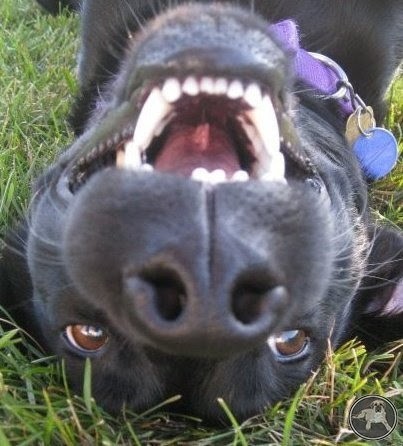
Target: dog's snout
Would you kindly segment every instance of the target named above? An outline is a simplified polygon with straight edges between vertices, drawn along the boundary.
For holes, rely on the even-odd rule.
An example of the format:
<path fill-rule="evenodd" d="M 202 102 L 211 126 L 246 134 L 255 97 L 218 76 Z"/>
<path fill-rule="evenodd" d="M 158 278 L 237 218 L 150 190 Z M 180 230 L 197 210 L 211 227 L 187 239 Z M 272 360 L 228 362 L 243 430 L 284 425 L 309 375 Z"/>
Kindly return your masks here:
<path fill-rule="evenodd" d="M 130 318 L 137 331 L 155 348 L 173 354 L 184 356 L 211 357 L 220 357 L 254 348 L 268 337 L 275 321 L 289 301 L 287 289 L 283 286 L 273 286 L 253 283 L 244 279 L 245 273 L 241 273 L 234 281 L 235 285 L 233 291 L 226 296 L 210 294 L 203 297 L 194 292 L 195 286 L 191 278 L 172 268 L 154 266 L 138 273 L 124 273 L 123 284 L 123 292 L 131 307 Z"/>

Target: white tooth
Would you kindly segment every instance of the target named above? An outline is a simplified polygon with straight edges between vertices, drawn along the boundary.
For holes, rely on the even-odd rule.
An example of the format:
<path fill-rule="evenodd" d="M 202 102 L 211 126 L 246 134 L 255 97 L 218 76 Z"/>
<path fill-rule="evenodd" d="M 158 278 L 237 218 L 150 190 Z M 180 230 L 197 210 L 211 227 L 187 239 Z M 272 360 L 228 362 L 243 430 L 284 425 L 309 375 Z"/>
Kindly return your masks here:
<path fill-rule="evenodd" d="M 148 97 L 140 113 L 136 126 L 132 140 L 125 144 L 125 166 L 129 168 L 138 168 L 139 166 L 138 162 L 141 161 L 141 154 L 150 144 L 154 136 L 154 131 L 159 125 L 169 114 L 173 110 L 173 106 L 168 103 L 163 97 L 160 89 L 156 87 L 152 91 Z"/>
<path fill-rule="evenodd" d="M 226 174 L 224 170 L 220 169 L 217 169 L 210 173 L 209 178 L 209 182 L 212 184 L 216 184 L 221 183 L 226 181 Z"/>
<path fill-rule="evenodd" d="M 261 176 L 260 179 L 264 181 L 272 181 L 281 182 L 287 184 L 285 177 L 285 162 L 284 157 L 280 152 L 272 159 L 271 163 L 270 170 Z"/>
<path fill-rule="evenodd" d="M 163 131 L 167 126 L 172 119 L 176 116 L 176 113 L 172 113 L 162 120 L 154 130 L 154 136 L 158 137 L 159 136 L 161 135 Z"/>
<path fill-rule="evenodd" d="M 280 152 L 275 156 L 273 158 L 271 164 L 270 171 L 274 177 L 278 179 L 279 180 L 285 179 L 285 162 L 284 155 Z"/>
<path fill-rule="evenodd" d="M 154 167 L 151 165 L 147 163 L 141 165 L 140 170 L 147 172 L 151 172 L 150 173 L 154 171 Z"/>
<path fill-rule="evenodd" d="M 226 182 L 226 172 L 222 169 L 217 169 L 211 172 L 204 168 L 199 167 L 193 170 L 191 177 L 193 180 L 214 185 L 219 183 Z"/>
<path fill-rule="evenodd" d="M 255 149 L 262 171 L 258 174 L 264 174 L 269 166 L 271 173 L 272 160 L 276 157 L 280 155 L 282 156 L 280 152 L 280 134 L 276 114 L 271 99 L 266 94 L 262 100 L 260 106 L 246 112 L 246 115 L 255 127 L 263 144 L 264 150 L 259 151 Z M 279 164 L 280 164 L 280 161 L 275 161 Z"/>
<path fill-rule="evenodd" d="M 262 93 L 260 88 L 256 83 L 252 83 L 246 88 L 244 96 L 244 100 L 252 107 L 255 108 L 260 106 L 262 101 Z"/>
<path fill-rule="evenodd" d="M 141 154 L 139 149 L 136 143 L 132 139 L 125 143 L 124 148 L 124 157 L 123 162 L 120 158 L 118 167 L 123 167 L 128 169 L 132 169 L 136 170 L 140 167 L 142 162 L 141 159 Z"/>
<path fill-rule="evenodd" d="M 228 87 L 228 83 L 227 79 L 223 78 L 219 78 L 215 80 L 214 85 L 214 94 L 219 95 L 223 95 L 227 93 Z"/>
<path fill-rule="evenodd" d="M 199 167 L 199 168 L 194 169 L 192 173 L 191 178 L 196 181 L 205 182 L 209 182 L 210 173 L 204 168 Z"/>
<path fill-rule="evenodd" d="M 195 96 L 199 94 L 200 93 L 200 89 L 198 81 L 193 77 L 188 77 L 184 82 L 182 86 L 182 91 L 188 95 L 191 96 Z"/>
<path fill-rule="evenodd" d="M 271 100 L 269 96 L 265 95 L 262 100 L 260 106 L 248 112 L 247 113 L 258 131 L 266 148 L 270 153 L 275 154 L 280 151 L 280 133 L 276 114 Z"/>
<path fill-rule="evenodd" d="M 244 89 L 242 84 L 240 80 L 235 80 L 230 83 L 230 84 L 228 88 L 227 95 L 230 99 L 234 100 L 243 97 L 244 93 Z"/>
<path fill-rule="evenodd" d="M 201 79 L 200 86 L 200 91 L 207 94 L 212 95 L 214 94 L 214 81 L 212 78 L 208 77 L 204 77 Z"/>
<path fill-rule="evenodd" d="M 259 138 L 259 136 L 256 129 L 254 125 L 249 122 L 249 120 L 247 121 L 243 115 L 238 115 L 238 120 L 242 126 L 245 132 L 250 140 L 254 139 Z"/>
<path fill-rule="evenodd" d="M 257 130 L 255 126 L 249 122 L 245 122 L 247 121 L 241 116 L 239 116 L 238 119 L 242 126 L 242 127 L 248 138 L 252 143 L 253 146 L 256 153 L 261 153 L 262 149 L 263 151 L 263 146 L 260 135 Z"/>
<path fill-rule="evenodd" d="M 182 95 L 182 91 L 180 83 L 178 79 L 174 78 L 168 78 L 164 83 L 163 87 L 161 91 L 164 98 L 168 103 L 173 103 L 180 99 Z"/>
<path fill-rule="evenodd" d="M 232 181 L 243 182 L 245 182 L 249 180 L 249 175 L 246 171 L 240 170 L 236 172 L 235 172 L 232 177 Z"/>
<path fill-rule="evenodd" d="M 267 173 L 260 177 L 261 182 L 262 181 L 267 182 L 275 182 L 280 183 L 286 185 L 288 185 L 288 183 L 286 179 L 285 178 L 279 179 L 275 177 L 272 176 L 271 173 Z"/>
<path fill-rule="evenodd" d="M 264 146 L 263 142 L 259 133 L 255 126 L 249 121 L 247 122 L 245 118 L 241 114 L 238 119 L 246 135 L 251 142 L 253 147 L 253 152 L 258 160 L 258 162 L 254 167 L 253 175 L 259 177 L 270 169 L 270 158 L 267 153 Z"/>

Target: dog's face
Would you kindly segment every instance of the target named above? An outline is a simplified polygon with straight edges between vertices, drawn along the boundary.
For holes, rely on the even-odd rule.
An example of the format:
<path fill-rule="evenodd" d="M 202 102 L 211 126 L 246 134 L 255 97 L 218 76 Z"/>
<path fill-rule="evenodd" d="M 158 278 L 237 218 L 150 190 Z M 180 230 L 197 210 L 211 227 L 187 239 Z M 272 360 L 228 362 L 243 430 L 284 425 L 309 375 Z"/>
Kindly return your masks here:
<path fill-rule="evenodd" d="M 324 358 L 329 338 L 334 347 L 349 334 L 356 304 L 354 299 L 363 279 L 373 241 L 367 220 L 366 190 L 357 161 L 345 141 L 336 104 L 319 100 L 309 93 L 298 94 L 290 56 L 269 29 L 267 19 L 233 5 L 216 2 L 195 2 L 163 11 L 138 31 L 135 18 L 151 15 L 146 2 L 99 2 L 86 2 L 83 14 L 84 44 L 80 68 L 83 96 L 76 118 L 83 133 L 38 182 L 31 214 L 27 258 L 35 317 L 49 348 L 65 358 L 70 381 L 80 389 L 85 358 L 92 359 L 94 397 L 111 411 L 125 405 L 139 411 L 179 392 L 186 409 L 208 418 L 218 417 L 217 397 L 223 397 L 237 417 L 245 417 L 286 396 L 301 383 Z M 267 13 L 266 1 L 256 2 L 257 11 Z M 389 302 L 393 294 L 391 290 L 381 303 Z M 105 72 L 114 74 L 104 83 Z M 87 120 L 88 103 L 93 111 Z"/>
<path fill-rule="evenodd" d="M 375 413 L 380 413 L 385 412 L 385 403 L 381 400 L 373 400 L 375 401 L 371 402 L 370 407 Z"/>

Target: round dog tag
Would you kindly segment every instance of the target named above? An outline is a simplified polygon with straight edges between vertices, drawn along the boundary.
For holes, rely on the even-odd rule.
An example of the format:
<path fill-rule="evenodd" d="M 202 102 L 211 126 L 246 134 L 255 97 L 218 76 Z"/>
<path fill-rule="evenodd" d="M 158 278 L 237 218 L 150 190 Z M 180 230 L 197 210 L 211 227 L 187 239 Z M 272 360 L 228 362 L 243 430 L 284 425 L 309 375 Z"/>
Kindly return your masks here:
<path fill-rule="evenodd" d="M 374 117 L 374 113 L 372 107 L 368 106 L 365 108 L 367 109 L 359 108 L 352 114 L 349 117 L 346 124 L 346 131 L 345 135 L 348 142 L 351 147 L 359 136 L 365 133 L 370 129 L 375 127 L 376 125 Z"/>
<path fill-rule="evenodd" d="M 373 180 L 377 180 L 385 176 L 391 172 L 397 161 L 398 157 L 398 147 L 397 142 L 393 134 L 386 129 L 375 127 L 367 132 L 368 136 L 362 135 L 358 137 L 353 147 L 355 153 L 367 178 Z"/>

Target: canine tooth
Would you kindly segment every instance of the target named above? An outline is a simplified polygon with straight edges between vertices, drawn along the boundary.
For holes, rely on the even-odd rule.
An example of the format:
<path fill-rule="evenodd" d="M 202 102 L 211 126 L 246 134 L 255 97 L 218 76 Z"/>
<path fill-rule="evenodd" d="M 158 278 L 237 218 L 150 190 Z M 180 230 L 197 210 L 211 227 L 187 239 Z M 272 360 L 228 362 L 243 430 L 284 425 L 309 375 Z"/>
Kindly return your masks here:
<path fill-rule="evenodd" d="M 241 170 L 239 170 L 234 173 L 232 177 L 232 181 L 243 182 L 244 182 L 248 181 L 250 177 L 249 176 L 248 172 Z"/>
<path fill-rule="evenodd" d="M 139 115 L 133 137 L 134 138 L 125 145 L 125 166 L 129 168 L 138 168 L 141 161 L 141 154 L 150 144 L 154 136 L 154 131 L 159 125 L 169 114 L 173 110 L 173 106 L 168 103 L 164 98 L 160 89 L 156 87 L 152 91 L 148 97 Z"/>
<path fill-rule="evenodd" d="M 195 96 L 199 94 L 200 93 L 200 89 L 198 81 L 193 77 L 188 77 L 184 82 L 182 86 L 182 91 L 188 95 L 191 96 Z"/>
<path fill-rule="evenodd" d="M 276 115 L 274 109 L 272 102 L 269 96 L 265 95 L 262 100 L 259 106 L 246 112 L 246 115 L 255 127 L 263 144 L 264 150 L 260 150 L 260 153 L 257 153 L 260 165 L 263 169 L 264 174 L 267 170 L 267 166 L 271 169 L 272 161 L 276 156 L 281 155 L 280 150 L 280 133 Z M 280 160 L 276 162 L 280 164 Z"/>
<path fill-rule="evenodd" d="M 277 155 L 273 157 L 270 167 L 269 171 L 263 174 L 259 180 L 271 182 L 270 181 L 280 182 L 284 184 L 288 184 L 285 175 L 285 161 L 284 157 L 282 153 L 278 153 Z"/>
<path fill-rule="evenodd" d="M 182 95 L 182 91 L 180 83 L 178 79 L 174 78 L 170 78 L 165 81 L 161 91 L 164 98 L 168 103 L 173 103 L 180 99 Z"/>
<path fill-rule="evenodd" d="M 262 93 L 260 88 L 256 83 L 252 83 L 246 88 L 244 96 L 244 100 L 252 107 L 255 108 L 260 106 L 263 98 Z"/>
<path fill-rule="evenodd" d="M 275 182 L 280 183 L 286 185 L 288 184 L 287 180 L 285 178 L 279 179 L 274 176 L 271 175 L 271 173 L 266 173 L 268 174 L 264 174 L 260 179 L 261 181 L 268 182 Z"/>
<path fill-rule="evenodd" d="M 255 126 L 249 122 L 246 121 L 244 117 L 240 116 L 239 115 L 238 119 L 245 133 L 249 139 L 252 143 L 254 148 L 255 148 L 256 153 L 260 153 L 263 149 L 263 147 L 261 139 L 259 134 Z"/>
<path fill-rule="evenodd" d="M 117 157 L 117 163 L 119 163 L 118 167 L 123 167 L 128 169 L 132 169 L 137 170 L 141 165 L 141 154 L 139 148 L 132 138 L 131 140 L 125 143 L 124 148 L 124 157 L 123 162 Z"/>
<path fill-rule="evenodd" d="M 271 169 L 270 169 L 273 174 L 278 180 L 282 180 L 285 179 L 285 161 L 284 156 L 280 151 L 272 160 Z"/>
<path fill-rule="evenodd" d="M 200 91 L 207 94 L 212 95 L 214 94 L 214 81 L 212 78 L 208 77 L 203 77 L 200 82 Z"/>
<path fill-rule="evenodd" d="M 262 100 L 260 106 L 248 112 L 249 117 L 255 126 L 262 139 L 262 140 L 266 147 L 272 153 L 277 153 L 280 149 L 280 133 L 276 114 L 271 100 L 269 96 L 265 95 Z"/>
<path fill-rule="evenodd" d="M 159 136 L 160 136 L 169 123 L 176 115 L 175 113 L 171 113 L 158 124 L 154 130 L 154 136 L 158 137 Z"/>
<path fill-rule="evenodd" d="M 277 155 L 272 158 L 270 167 L 269 171 L 263 174 L 260 179 L 264 181 L 275 181 L 282 182 L 287 184 L 285 177 L 285 162 L 284 157 L 282 153 L 278 153 Z"/>
<path fill-rule="evenodd" d="M 228 83 L 227 79 L 223 78 L 219 78 L 215 80 L 214 85 L 214 94 L 219 95 L 223 95 L 227 93 L 228 87 Z"/>
<path fill-rule="evenodd" d="M 210 173 L 204 168 L 202 168 L 201 167 L 193 170 L 191 177 L 193 180 L 203 182 L 209 182 Z"/>
<path fill-rule="evenodd" d="M 235 80 L 230 83 L 230 84 L 228 88 L 227 95 L 230 99 L 234 100 L 243 97 L 244 93 L 244 88 L 240 80 Z"/>

